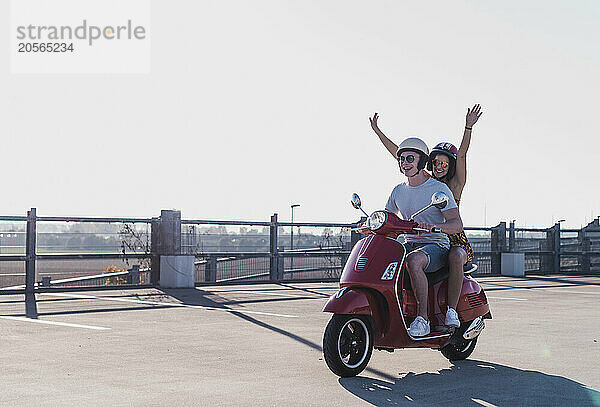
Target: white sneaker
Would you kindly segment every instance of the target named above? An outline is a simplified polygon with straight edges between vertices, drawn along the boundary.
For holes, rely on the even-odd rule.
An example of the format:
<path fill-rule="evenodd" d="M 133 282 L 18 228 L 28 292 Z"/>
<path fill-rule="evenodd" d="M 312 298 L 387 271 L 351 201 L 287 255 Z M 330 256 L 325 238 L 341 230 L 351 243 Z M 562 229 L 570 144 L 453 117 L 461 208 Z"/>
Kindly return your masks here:
<path fill-rule="evenodd" d="M 418 316 L 411 324 L 409 328 L 409 332 L 411 336 L 416 337 L 424 336 L 430 333 L 430 323 L 422 317 Z"/>
<path fill-rule="evenodd" d="M 457 313 L 454 309 L 449 307 L 446 314 L 445 323 L 446 326 L 455 327 L 459 327 L 460 325 L 460 321 Z"/>

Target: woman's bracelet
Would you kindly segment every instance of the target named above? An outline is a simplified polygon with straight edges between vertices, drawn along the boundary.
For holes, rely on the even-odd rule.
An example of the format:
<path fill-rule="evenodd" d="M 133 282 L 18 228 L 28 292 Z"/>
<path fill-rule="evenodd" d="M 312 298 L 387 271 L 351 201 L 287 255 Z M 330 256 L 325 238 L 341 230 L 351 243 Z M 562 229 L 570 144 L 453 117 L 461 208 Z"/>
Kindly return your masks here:
<path fill-rule="evenodd" d="M 465 126 L 466 131 L 467 130 L 470 130 L 471 132 L 472 128 L 473 127 L 469 127 Z"/>

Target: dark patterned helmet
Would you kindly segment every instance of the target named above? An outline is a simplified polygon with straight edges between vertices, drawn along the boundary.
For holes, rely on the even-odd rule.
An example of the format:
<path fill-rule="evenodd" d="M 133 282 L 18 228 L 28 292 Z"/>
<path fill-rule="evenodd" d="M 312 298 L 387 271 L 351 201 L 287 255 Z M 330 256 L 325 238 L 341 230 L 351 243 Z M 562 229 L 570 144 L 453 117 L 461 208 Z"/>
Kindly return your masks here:
<path fill-rule="evenodd" d="M 450 158 L 455 160 L 457 159 L 458 149 L 452 144 L 447 142 L 443 142 L 438 144 L 431 150 L 430 156 L 433 157 L 434 154 L 440 154 L 438 153 L 444 154 Z"/>
<path fill-rule="evenodd" d="M 431 171 L 433 170 L 433 160 L 437 154 L 441 154 L 446 155 L 449 159 L 450 163 L 447 175 L 443 177 L 444 180 L 448 180 L 452 178 L 455 174 L 456 166 L 456 161 L 458 153 L 458 149 L 451 143 L 443 142 L 438 144 L 431 150 L 430 157 L 429 161 L 427 165 L 427 169 Z"/>

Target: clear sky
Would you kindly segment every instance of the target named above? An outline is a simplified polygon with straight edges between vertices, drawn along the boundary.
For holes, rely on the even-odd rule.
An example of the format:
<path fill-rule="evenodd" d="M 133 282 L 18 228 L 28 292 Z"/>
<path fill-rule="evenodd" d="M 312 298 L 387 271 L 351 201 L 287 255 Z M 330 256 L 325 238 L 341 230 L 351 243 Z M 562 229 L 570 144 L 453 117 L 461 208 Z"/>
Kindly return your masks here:
<path fill-rule="evenodd" d="M 374 111 L 380 114 L 380 127 L 396 143 L 409 136 L 419 136 L 432 146 L 441 141 L 460 142 L 467 107 L 480 102 L 484 113 L 474 130 L 468 157 L 468 178 L 460 209 L 465 224 L 475 226 L 517 219 L 517 225 L 548 226 L 558 219 L 566 219 L 565 226 L 578 227 L 600 214 L 600 190 L 598 186 L 600 59 L 600 3 L 596 1 L 369 1 L 151 1 L 151 74 L 139 75 L 18 75 L 9 73 L 8 2 L 0 3 L 0 20 L 5 36 L 0 38 L 0 119 L 3 149 L 1 169 L 4 192 L 0 214 L 17 215 L 37 206 L 39 215 L 108 216 L 158 216 L 160 209 L 181 208 L 183 218 L 267 220 L 276 211 L 282 221 L 289 219 L 290 203 L 302 204 L 294 211 L 296 221 L 355 221 L 358 215 L 348 202 L 353 191 L 359 193 L 367 210 L 382 209 L 393 187 L 405 179 L 370 127 L 368 118 Z"/>

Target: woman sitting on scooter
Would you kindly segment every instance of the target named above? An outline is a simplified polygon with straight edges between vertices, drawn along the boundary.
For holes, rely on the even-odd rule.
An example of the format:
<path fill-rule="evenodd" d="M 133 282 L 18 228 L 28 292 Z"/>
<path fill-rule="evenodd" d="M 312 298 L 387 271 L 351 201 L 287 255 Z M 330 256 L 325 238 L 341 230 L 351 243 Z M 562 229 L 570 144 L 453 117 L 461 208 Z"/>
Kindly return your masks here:
<path fill-rule="evenodd" d="M 477 104 L 467 111 L 465 128 L 459 150 L 450 143 L 440 143 L 431 150 L 428 170 L 432 171 L 432 176 L 447 185 L 451 191 L 458 206 L 466 181 L 466 154 L 470 144 L 472 128 L 482 114 L 481 105 Z M 457 234 L 449 235 L 451 249 L 448 256 L 448 261 L 450 268 L 450 275 L 448 281 L 448 304 L 449 310 L 447 315 L 446 324 L 452 326 L 461 326 L 456 310 L 462 286 L 463 272 L 463 265 L 473 259 L 474 253 L 463 230 Z M 383 144 L 396 160 L 397 145 L 387 138 L 377 125 L 378 116 L 376 112 L 370 120 L 371 126 Z"/>

